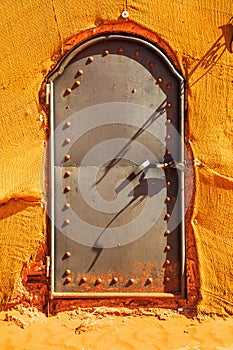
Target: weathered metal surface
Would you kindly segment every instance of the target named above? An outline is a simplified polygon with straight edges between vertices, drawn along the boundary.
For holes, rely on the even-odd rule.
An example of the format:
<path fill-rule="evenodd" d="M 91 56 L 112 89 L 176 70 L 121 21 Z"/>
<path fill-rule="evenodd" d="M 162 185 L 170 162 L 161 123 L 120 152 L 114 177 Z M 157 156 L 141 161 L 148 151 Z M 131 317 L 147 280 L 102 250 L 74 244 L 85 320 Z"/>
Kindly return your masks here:
<path fill-rule="evenodd" d="M 139 40 L 117 36 L 110 36 L 82 46 L 65 59 L 51 78 L 51 112 L 53 135 L 51 149 L 52 221 L 54 221 L 52 247 L 52 296 L 70 296 L 117 295 L 135 294 L 139 296 L 167 293 L 173 295 L 181 295 L 184 291 L 181 280 L 184 276 L 184 230 L 182 223 L 183 194 L 178 195 L 183 179 L 175 168 L 155 169 L 151 168 L 135 176 L 134 170 L 147 159 L 152 163 L 183 162 L 182 141 L 182 80 L 161 53 Z M 108 205 L 121 195 L 121 205 L 112 210 L 108 210 Z M 170 221 L 172 215 L 179 224 L 174 226 Z M 96 148 L 95 158 L 86 156 Z M 140 215 L 146 219 L 138 224 L 137 219 Z M 97 192 L 103 200 L 96 198 Z M 102 204 L 98 208 L 98 200 Z M 147 200 L 150 204 L 147 209 Z"/>

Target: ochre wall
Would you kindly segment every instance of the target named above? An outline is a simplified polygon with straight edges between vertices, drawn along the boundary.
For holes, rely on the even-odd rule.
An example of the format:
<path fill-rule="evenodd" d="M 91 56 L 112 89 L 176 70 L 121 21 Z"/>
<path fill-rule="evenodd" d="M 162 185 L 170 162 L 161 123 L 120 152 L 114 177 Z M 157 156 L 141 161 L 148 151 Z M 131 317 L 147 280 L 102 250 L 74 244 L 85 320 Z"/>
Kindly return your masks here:
<path fill-rule="evenodd" d="M 232 108 L 233 86 L 233 55 L 229 49 L 229 41 L 233 34 L 232 23 L 232 2 L 228 0 L 173 0 L 138 0 L 118 1 L 110 0 L 90 1 L 80 0 L 19 1 L 5 0 L 0 3 L 1 20 L 0 27 L 1 34 L 0 65 L 0 111 L 1 119 L 0 128 L 1 134 L 0 145 L 2 156 L 0 190 L 0 248 L 0 301 L 5 302 L 11 298 L 18 285 L 23 267 L 34 258 L 41 243 L 45 241 L 45 214 L 41 201 L 44 195 L 44 140 L 46 136 L 46 120 L 39 104 L 38 94 L 43 80 L 52 64 L 56 63 L 64 51 L 64 45 L 70 37 L 83 31 L 103 25 L 124 22 L 134 22 L 152 31 L 172 48 L 187 83 L 187 93 L 189 133 L 188 137 L 193 152 L 196 181 L 195 203 L 192 224 L 197 245 L 201 283 L 199 309 L 206 312 L 233 313 L 233 297 L 231 291 L 233 275 L 233 247 L 231 218 L 233 197 L 232 187 L 233 183 L 232 149 L 233 141 L 233 113 Z M 130 17 L 124 21 L 120 16 L 123 9 L 127 9 Z"/>

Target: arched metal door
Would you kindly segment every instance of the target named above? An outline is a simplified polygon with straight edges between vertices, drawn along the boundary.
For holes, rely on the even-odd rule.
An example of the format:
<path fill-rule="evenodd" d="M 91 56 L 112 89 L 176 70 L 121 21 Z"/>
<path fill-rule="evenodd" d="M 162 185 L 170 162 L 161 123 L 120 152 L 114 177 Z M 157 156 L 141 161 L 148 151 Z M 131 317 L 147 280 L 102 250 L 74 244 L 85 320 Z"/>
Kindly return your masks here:
<path fill-rule="evenodd" d="M 51 118 L 50 156 L 51 170 L 50 183 L 51 193 L 52 261 L 51 297 L 85 297 L 109 295 L 125 296 L 127 295 L 152 296 L 162 292 L 180 296 L 184 291 L 184 190 L 183 111 L 184 81 L 167 57 L 155 46 L 137 37 L 113 34 L 94 38 L 78 46 L 66 56 L 49 78 Z"/>

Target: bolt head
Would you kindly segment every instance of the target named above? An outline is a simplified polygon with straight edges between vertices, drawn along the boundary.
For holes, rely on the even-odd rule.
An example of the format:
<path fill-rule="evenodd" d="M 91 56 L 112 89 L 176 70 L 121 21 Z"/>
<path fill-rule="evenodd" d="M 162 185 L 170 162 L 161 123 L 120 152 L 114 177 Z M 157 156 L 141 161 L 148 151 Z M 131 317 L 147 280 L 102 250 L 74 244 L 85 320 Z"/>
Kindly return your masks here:
<path fill-rule="evenodd" d="M 70 269 L 66 269 L 65 273 L 66 275 L 70 275 L 71 274 L 71 270 Z"/>
<path fill-rule="evenodd" d="M 153 278 L 151 277 L 150 278 L 149 277 L 147 281 L 149 282 L 147 283 L 152 283 L 153 282 Z"/>
<path fill-rule="evenodd" d="M 166 106 L 167 108 L 171 108 L 172 107 L 172 103 L 170 102 L 168 102 Z"/>
<path fill-rule="evenodd" d="M 65 206 L 68 210 L 71 206 L 70 203 L 66 203 Z"/>
<path fill-rule="evenodd" d="M 150 61 L 149 64 L 150 67 L 154 67 L 155 66 L 155 62 L 154 61 Z"/>
<path fill-rule="evenodd" d="M 69 94 L 73 91 L 72 90 L 71 88 L 67 88 L 66 91 L 67 94 Z"/>
<path fill-rule="evenodd" d="M 171 234 L 171 231 L 170 230 L 166 230 L 165 233 L 166 236 Z"/>
<path fill-rule="evenodd" d="M 167 124 L 172 124 L 172 121 L 169 117 L 167 120 Z"/>
<path fill-rule="evenodd" d="M 170 251 L 171 249 L 172 248 L 168 245 L 166 245 L 165 250 L 166 251 Z"/>
<path fill-rule="evenodd" d="M 78 88 L 81 84 L 81 82 L 77 80 L 76 82 L 75 80 L 75 84 Z"/>
<path fill-rule="evenodd" d="M 118 278 L 116 277 L 114 277 L 112 281 L 114 282 L 112 283 L 117 283 L 118 282 Z"/>
<path fill-rule="evenodd" d="M 118 51 L 119 54 L 121 54 L 125 51 L 124 50 L 123 48 L 119 48 Z"/>
<path fill-rule="evenodd" d="M 79 76 L 83 75 L 83 70 L 80 69 L 80 71 L 79 69 L 77 73 Z"/>
<path fill-rule="evenodd" d="M 168 203 L 172 200 L 171 199 L 170 197 L 166 197 L 166 203 Z"/>
<path fill-rule="evenodd" d="M 167 264 L 165 265 L 170 265 L 171 262 L 168 258 L 165 263 Z"/>
<path fill-rule="evenodd" d="M 71 156 L 67 154 L 66 156 L 65 154 L 65 159 L 66 161 L 70 160 Z"/>
<path fill-rule="evenodd" d="M 102 283 L 102 279 L 101 278 L 97 278 L 96 283 L 98 284 Z"/>
<path fill-rule="evenodd" d="M 83 283 L 87 282 L 87 277 L 83 276 L 81 279 L 81 283 L 82 281 Z"/>
<path fill-rule="evenodd" d="M 129 15 L 128 11 L 124 10 L 121 15 L 123 19 L 124 18 L 125 19 L 129 17 Z"/>
<path fill-rule="evenodd" d="M 166 184 L 168 187 L 172 184 L 171 183 L 170 181 L 167 181 Z"/>
<path fill-rule="evenodd" d="M 160 77 L 158 78 L 157 79 L 157 84 L 161 84 L 163 81 L 164 80 Z"/>
<path fill-rule="evenodd" d="M 68 250 L 65 254 L 66 257 L 70 257 L 71 255 L 71 254 Z"/>
<path fill-rule="evenodd" d="M 104 56 L 107 56 L 109 54 L 109 50 L 105 50 L 103 53 Z"/>
<path fill-rule="evenodd" d="M 72 280 L 71 277 L 66 277 L 65 282 L 66 283 L 71 283 Z"/>
<path fill-rule="evenodd" d="M 68 120 L 65 124 L 66 127 L 70 127 L 71 125 L 71 124 Z"/>
<path fill-rule="evenodd" d="M 140 56 L 140 53 L 137 49 L 134 53 L 135 56 L 138 57 Z"/>
<path fill-rule="evenodd" d="M 71 187 L 70 186 L 66 186 L 64 190 L 65 194 L 66 193 L 71 191 Z"/>
<path fill-rule="evenodd" d="M 88 63 L 92 63 L 94 61 L 94 57 L 93 56 L 89 56 L 88 59 Z"/>
<path fill-rule="evenodd" d="M 165 216 L 165 220 L 169 220 L 171 216 L 168 212 Z"/>
<path fill-rule="evenodd" d="M 64 175 L 65 179 L 66 178 L 71 176 L 71 171 L 66 171 Z"/>
<path fill-rule="evenodd" d="M 66 225 L 69 225 L 70 224 L 70 220 L 68 219 L 66 219 L 65 222 Z"/>
<path fill-rule="evenodd" d="M 135 283 L 135 279 L 133 278 L 132 277 L 129 281 L 130 284 L 134 284 Z"/>

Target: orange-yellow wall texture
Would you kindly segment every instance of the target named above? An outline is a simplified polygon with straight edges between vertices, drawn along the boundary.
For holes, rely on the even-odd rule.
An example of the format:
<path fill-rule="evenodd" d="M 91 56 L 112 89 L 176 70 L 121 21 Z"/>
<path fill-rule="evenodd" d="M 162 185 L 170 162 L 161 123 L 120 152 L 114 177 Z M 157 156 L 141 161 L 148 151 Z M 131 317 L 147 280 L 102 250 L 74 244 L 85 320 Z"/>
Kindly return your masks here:
<path fill-rule="evenodd" d="M 44 141 L 46 137 L 46 119 L 39 103 L 39 92 L 42 83 L 51 66 L 63 55 L 65 42 L 78 33 L 107 24 L 116 25 L 125 21 L 135 23 L 154 33 L 173 50 L 187 84 L 188 131 L 186 133 L 192 149 L 195 174 L 195 204 L 191 222 L 196 240 L 200 278 L 200 299 L 198 307 L 200 311 L 233 314 L 233 243 L 232 236 L 233 168 L 232 163 L 233 129 L 233 54 L 230 49 L 230 42 L 233 36 L 231 0 L 125 0 L 88 0 L 50 0 L 46 1 L 30 0 L 5 0 L 0 3 L 1 22 L 0 63 L 0 112 L 1 120 L 0 127 L 1 169 L 0 192 L 0 299 L 2 303 L 9 301 L 19 284 L 23 267 L 34 258 L 41 243 L 45 241 L 45 215 L 42 203 L 44 195 Z M 126 19 L 121 19 L 121 12 L 126 9 L 130 16 Z"/>

